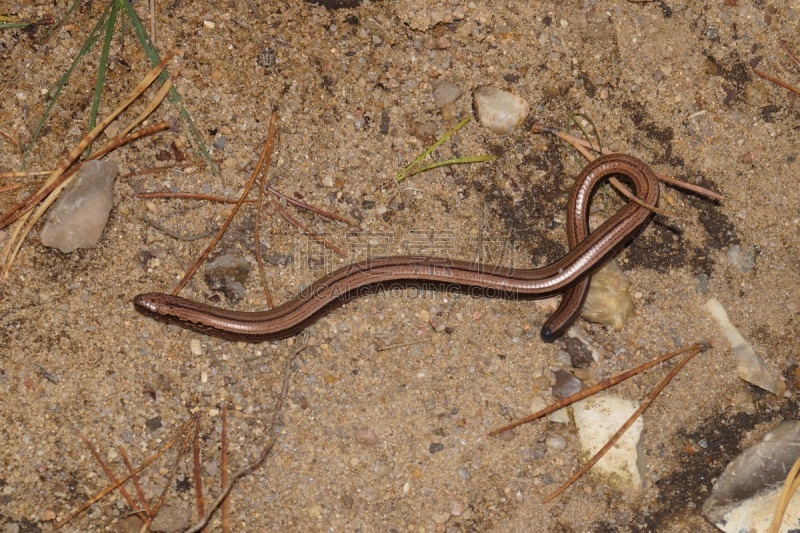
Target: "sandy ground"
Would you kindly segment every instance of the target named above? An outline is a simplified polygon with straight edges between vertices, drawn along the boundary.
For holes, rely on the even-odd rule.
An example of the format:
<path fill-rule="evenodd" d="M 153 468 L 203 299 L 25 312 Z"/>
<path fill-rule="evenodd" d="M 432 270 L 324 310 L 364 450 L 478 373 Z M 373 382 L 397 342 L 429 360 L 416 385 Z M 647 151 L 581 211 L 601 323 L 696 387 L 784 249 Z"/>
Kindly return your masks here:
<path fill-rule="evenodd" d="M 700 307 L 713 295 L 776 376 L 790 373 L 797 360 L 800 218 L 798 98 L 753 74 L 753 66 L 800 85 L 800 72 L 777 42 L 800 53 L 800 10 L 780 0 L 701 2 L 515 1 L 380 2 L 334 10 L 299 2 L 187 2 L 157 2 L 157 42 L 160 52 L 176 51 L 177 89 L 221 169 L 219 176 L 195 167 L 142 175 L 141 169 L 195 158 L 176 107 L 164 104 L 153 117 L 174 120 L 175 128 L 108 155 L 121 167 L 111 219 L 99 246 L 67 255 L 42 247 L 34 231 L 0 293 L 0 524 L 8 531 L 43 531 L 108 483 L 79 437 L 86 437 L 120 473 L 119 446 L 138 464 L 162 445 L 194 414 L 199 416 L 206 494 L 219 490 L 221 406 L 230 405 L 229 440 L 232 469 L 257 456 L 274 411 L 287 358 L 300 346 L 300 339 L 260 344 L 232 343 L 169 327 L 136 314 L 130 302 L 136 293 L 171 289 L 206 242 L 177 240 L 144 221 L 151 218 L 182 234 L 201 234 L 221 224 L 228 206 L 135 198 L 135 192 L 169 189 L 235 197 L 246 181 L 266 137 L 270 109 L 278 109 L 280 138 L 270 171 L 271 184 L 290 196 L 359 221 L 365 232 L 292 211 L 347 252 L 344 259 L 307 240 L 269 208 L 262 230 L 271 289 L 280 302 L 327 271 L 370 254 L 426 253 L 528 266 L 543 266 L 565 252 L 564 203 L 582 162 L 558 139 L 520 131 L 496 137 L 473 122 L 434 154 L 437 159 L 490 153 L 496 161 L 434 170 L 397 187 L 385 185 L 392 175 L 471 109 L 471 90 L 493 84 L 531 101 L 533 121 L 562 127 L 569 112 L 591 116 L 606 148 L 635 155 L 660 171 L 723 193 L 719 204 L 666 188 L 661 203 L 674 217 L 657 217 L 621 255 L 636 298 L 636 312 L 621 332 L 580 321 L 604 358 L 581 376 L 590 384 L 680 346 L 711 340 L 716 347 L 693 360 L 645 414 L 648 477 L 641 493 L 630 493 L 590 474 L 549 505 L 540 501 L 578 468 L 581 458 L 574 426 L 543 421 L 517 429 L 510 441 L 487 438 L 486 431 L 527 414 L 538 397 L 550 402 L 555 369 L 571 370 L 561 343 L 543 344 L 537 334 L 547 312 L 534 303 L 412 291 L 371 295 L 336 310 L 307 331 L 305 350 L 294 358 L 277 443 L 263 465 L 234 488 L 230 518 L 235 531 L 714 531 L 698 512 L 715 478 L 733 456 L 783 419 L 798 415 L 793 386 L 782 401 L 737 379 L 730 346 Z M 0 129 L 28 143 L 45 105 L 44 95 L 73 59 L 106 3 L 94 0 L 45 45 L 33 44 L 42 31 L 0 31 Z M 51 169 L 85 132 L 99 53 L 97 46 L 71 79 L 28 163 L 31 169 Z M 246 298 L 234 303 L 208 288 L 201 272 L 181 294 L 239 309 L 264 309 L 255 263 L 252 209 L 245 209 L 219 247 L 247 264 Z M 129 30 L 122 47 L 115 37 L 102 115 L 129 92 L 150 66 Z M 72 521 L 64 531 L 114 531 L 129 509 L 115 493 Z M 170 513 L 185 527 L 194 500 L 190 469 L 183 463 L 167 499 Z M 0 14 L 61 17 L 68 2 L 0 2 Z M 624 398 L 642 399 L 667 371 L 662 367 L 615 389 Z M 156 499 L 175 459 L 171 452 L 141 477 L 147 494 Z M 458 85 L 465 95 L 444 111 L 434 107 L 432 91 L 441 80 Z M 755 268 L 745 273 L 730 262 L 726 251 L 736 243 L 754 254 Z M 23 156 L 11 142 L 0 138 L 3 170 L 18 170 Z M 595 203 L 606 216 L 621 203 L 611 194 Z M 567 439 L 563 451 L 545 444 L 551 434 Z M 2 211 L 18 199 L 17 192 L 0 196 Z"/>

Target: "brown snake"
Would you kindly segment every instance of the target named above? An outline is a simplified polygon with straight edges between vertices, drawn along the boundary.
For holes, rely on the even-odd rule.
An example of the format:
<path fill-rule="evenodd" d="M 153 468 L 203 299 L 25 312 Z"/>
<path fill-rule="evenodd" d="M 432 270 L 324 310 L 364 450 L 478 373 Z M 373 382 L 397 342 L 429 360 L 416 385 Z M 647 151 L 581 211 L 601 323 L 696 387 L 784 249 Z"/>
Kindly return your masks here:
<path fill-rule="evenodd" d="M 608 259 L 646 223 L 651 211 L 631 201 L 590 234 L 588 219 L 589 204 L 594 191 L 605 178 L 615 175 L 625 178 L 633 184 L 637 198 L 652 207 L 658 202 L 659 187 L 654 174 L 646 164 L 631 156 L 613 154 L 601 157 L 586 166 L 575 181 L 568 202 L 567 232 L 570 249 L 560 260 L 542 268 L 520 269 L 432 257 L 397 256 L 370 259 L 343 267 L 311 284 L 290 301 L 272 309 L 254 312 L 231 311 L 165 293 L 140 294 L 133 299 L 134 307 L 145 315 L 208 335 L 230 340 L 257 342 L 293 336 L 342 303 L 378 289 L 434 282 L 439 287 L 463 290 L 477 289 L 484 294 L 492 293 L 509 297 L 517 296 L 540 297 L 565 292 L 560 306 L 543 325 L 540 335 L 544 341 L 551 342 L 562 335 L 579 314 L 589 287 L 590 273 Z"/>

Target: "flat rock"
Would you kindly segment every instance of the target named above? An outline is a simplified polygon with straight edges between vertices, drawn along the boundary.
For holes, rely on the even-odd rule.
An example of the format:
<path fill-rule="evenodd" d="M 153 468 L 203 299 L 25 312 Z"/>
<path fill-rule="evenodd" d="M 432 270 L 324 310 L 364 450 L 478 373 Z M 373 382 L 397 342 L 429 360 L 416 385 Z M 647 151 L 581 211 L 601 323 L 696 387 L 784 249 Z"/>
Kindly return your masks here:
<path fill-rule="evenodd" d="M 43 245 L 50 247 L 57 248 L 64 253 L 69 253 L 79 248 L 91 248 L 98 243 L 109 217 L 113 202 L 113 184 L 118 172 L 117 165 L 111 162 L 101 161 L 88 161 L 82 165 L 75 178 L 62 192 L 50 210 L 46 221 L 40 233 L 40 238 Z"/>
<path fill-rule="evenodd" d="M 771 431 L 765 434 L 759 442 L 749 448 L 728 464 L 724 471 L 714 484 L 711 494 L 703 504 L 702 515 L 725 533 L 757 533 L 769 531 L 778 496 L 785 479 L 794 463 L 800 456 L 800 421 L 792 420 L 783 422 Z M 783 519 L 780 532 L 796 531 L 800 518 L 800 498 L 796 495 L 790 502 Z"/>
<path fill-rule="evenodd" d="M 634 402 L 610 395 L 600 397 L 594 396 L 573 404 L 573 416 L 577 427 L 582 450 L 589 457 L 593 456 L 625 422 L 639 406 Z M 641 491 L 646 471 L 645 458 L 641 448 L 644 425 L 640 416 L 610 450 L 597 463 L 591 471 L 603 477 L 622 490 Z"/>

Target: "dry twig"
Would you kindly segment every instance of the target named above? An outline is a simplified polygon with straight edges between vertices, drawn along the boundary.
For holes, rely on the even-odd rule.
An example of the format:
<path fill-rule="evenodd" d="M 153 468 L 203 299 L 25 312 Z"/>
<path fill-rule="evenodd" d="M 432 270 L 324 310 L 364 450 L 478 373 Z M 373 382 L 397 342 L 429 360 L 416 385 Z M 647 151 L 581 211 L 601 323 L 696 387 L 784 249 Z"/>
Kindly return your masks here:
<path fill-rule="evenodd" d="M 270 121 L 268 136 L 257 164 L 242 194 L 225 221 L 213 239 L 173 290 L 171 294 L 178 294 L 199 268 L 219 241 L 229 226 L 241 206 L 245 201 L 251 189 L 263 166 L 269 166 L 274 144 L 277 119 L 277 113 L 273 111 Z"/>
<path fill-rule="evenodd" d="M 276 405 L 270 425 L 267 431 L 267 436 L 259 457 L 251 463 L 239 469 L 232 475 L 220 494 L 208 508 L 202 520 L 188 529 L 186 533 L 197 533 L 207 524 L 215 510 L 220 506 L 238 480 L 259 468 L 269 454 L 277 441 L 277 432 L 278 416 L 281 411 L 287 395 L 291 376 L 291 365 L 294 360 L 307 346 L 307 339 L 286 359 L 284 366 L 282 388 L 277 400 Z"/>
<path fill-rule="evenodd" d="M 505 431 L 513 429 L 521 425 L 531 422 L 574 403 L 611 387 L 672 358 L 702 347 L 703 345 L 696 344 L 686 348 L 666 354 L 651 361 L 603 381 L 593 386 L 566 397 L 543 409 L 524 418 L 502 427 L 494 430 L 487 434 L 489 436 L 496 436 Z"/>
<path fill-rule="evenodd" d="M 662 380 L 624 424 L 594 456 L 588 461 L 566 482 L 543 500 L 543 503 L 547 503 L 562 493 L 601 459 L 605 454 L 622 436 L 625 432 L 648 407 L 663 389 L 683 367 L 687 363 L 699 352 L 707 349 L 708 345 L 695 344 L 687 349 L 689 354 L 677 364 L 668 375 Z"/>
<path fill-rule="evenodd" d="M 590 143 L 587 141 L 563 132 L 555 128 L 541 124 L 534 124 L 529 132 L 534 133 L 538 133 L 543 132 L 555 135 L 573 146 L 578 150 L 590 161 L 595 158 L 581 148 L 588 148 L 593 149 Z M 717 193 L 696 185 L 684 182 L 663 174 L 655 173 L 656 177 L 661 181 L 675 187 L 690 191 L 695 193 L 721 202 L 725 198 Z M 613 152 L 607 150 L 603 150 L 602 154 L 608 154 Z M 653 209 L 649 206 L 643 206 L 649 209 Z M 628 196 L 631 200 L 635 201 L 632 197 Z M 627 194 L 631 194 L 629 190 Z"/>

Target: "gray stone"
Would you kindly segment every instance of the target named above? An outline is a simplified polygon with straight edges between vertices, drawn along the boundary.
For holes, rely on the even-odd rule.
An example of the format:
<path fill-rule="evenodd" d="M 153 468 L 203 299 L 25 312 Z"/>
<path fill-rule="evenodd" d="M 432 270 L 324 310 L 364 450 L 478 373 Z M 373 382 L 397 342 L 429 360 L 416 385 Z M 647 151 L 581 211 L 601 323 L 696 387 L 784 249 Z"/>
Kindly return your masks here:
<path fill-rule="evenodd" d="M 79 248 L 91 248 L 98 243 L 108 220 L 110 211 L 113 206 L 113 184 L 118 171 L 116 164 L 102 161 L 90 161 L 83 164 L 72 183 L 64 189 L 50 210 L 47 220 L 40 233 L 41 243 L 46 246 L 56 248 L 65 253 L 69 253 Z"/>
<path fill-rule="evenodd" d="M 779 492 L 793 464 L 800 456 L 800 421 L 783 421 L 778 427 L 763 436 L 761 440 L 730 462 L 714 485 L 710 497 L 703 503 L 702 514 L 720 529 L 728 533 L 758 531 L 768 531 Z M 800 520 L 800 504 L 795 497 L 784 515 L 781 531 L 793 530 Z"/>

